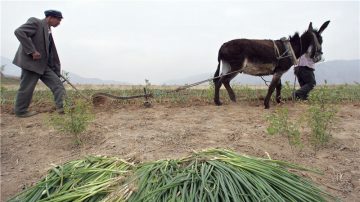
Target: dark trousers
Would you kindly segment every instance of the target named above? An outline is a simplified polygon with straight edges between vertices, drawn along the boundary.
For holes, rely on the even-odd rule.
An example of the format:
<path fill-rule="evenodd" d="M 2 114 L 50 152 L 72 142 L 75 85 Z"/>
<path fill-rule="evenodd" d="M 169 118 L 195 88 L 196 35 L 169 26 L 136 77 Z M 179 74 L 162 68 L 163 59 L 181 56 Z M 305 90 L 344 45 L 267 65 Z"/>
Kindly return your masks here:
<path fill-rule="evenodd" d="M 314 69 L 310 68 L 306 66 L 299 66 L 295 67 L 295 75 L 296 75 L 301 88 L 299 89 L 295 92 L 295 96 L 297 99 L 306 100 L 308 97 L 309 92 L 316 86 L 316 82 L 314 73 Z"/>
<path fill-rule="evenodd" d="M 49 87 L 53 94 L 56 106 L 56 108 L 63 108 L 63 99 L 65 95 L 65 89 L 63 84 L 58 76 L 48 67 L 45 71 L 43 75 L 38 74 L 34 72 L 22 69 L 19 89 L 17 93 L 15 105 L 15 114 L 19 115 L 26 113 L 31 102 L 34 90 L 37 83 L 39 79 L 48 87 Z"/>

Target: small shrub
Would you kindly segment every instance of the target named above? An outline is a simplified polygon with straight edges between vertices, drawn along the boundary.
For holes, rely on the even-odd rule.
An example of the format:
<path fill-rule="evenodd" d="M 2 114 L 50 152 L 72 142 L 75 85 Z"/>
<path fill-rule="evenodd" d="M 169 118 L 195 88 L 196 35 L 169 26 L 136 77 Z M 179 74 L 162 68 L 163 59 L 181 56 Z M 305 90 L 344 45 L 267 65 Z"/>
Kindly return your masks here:
<path fill-rule="evenodd" d="M 283 98 L 287 99 L 292 98 L 292 95 L 294 88 L 295 87 L 291 86 L 290 81 L 285 81 L 285 83 L 282 88 L 281 93 Z"/>
<path fill-rule="evenodd" d="M 326 84 L 319 87 L 318 87 L 310 92 L 309 95 L 308 99 L 310 104 L 313 105 L 319 105 L 322 107 L 329 104 L 334 104 L 339 103 L 340 100 L 342 96 L 341 93 L 346 93 L 343 91 L 337 91 L 336 88 L 331 88 L 327 85 Z M 341 89 L 340 87 L 337 89 Z"/>
<path fill-rule="evenodd" d="M 278 109 L 273 113 L 266 117 L 268 122 L 270 123 L 269 127 L 267 129 L 268 134 L 273 135 L 277 134 L 278 135 L 282 135 L 287 137 L 290 145 L 295 146 L 301 146 L 301 138 L 299 130 L 297 125 L 289 120 L 288 112 L 288 108 L 281 108 L 279 109 Z"/>
<path fill-rule="evenodd" d="M 311 143 L 314 147 L 315 151 L 319 150 L 322 147 L 330 140 L 331 135 L 330 126 L 334 118 L 337 111 L 333 103 L 337 103 L 338 97 L 334 92 L 325 85 L 314 91 L 309 95 L 309 101 L 311 105 L 308 110 L 308 124 L 311 129 L 310 138 Z"/>
<path fill-rule="evenodd" d="M 2 85 L 0 85 L 0 103 L 1 105 L 6 103 L 6 97 L 3 95 L 6 93 L 7 89 Z"/>
<path fill-rule="evenodd" d="M 330 127 L 331 123 L 335 116 L 336 112 L 336 111 L 333 107 L 324 108 L 319 105 L 314 105 L 309 107 L 308 112 L 309 113 L 308 120 L 309 127 L 311 128 L 310 140 L 312 144 L 314 147 L 315 151 L 319 150 L 322 147 L 328 142 L 331 136 L 331 132 Z"/>
<path fill-rule="evenodd" d="M 259 99 L 258 97 L 257 90 L 255 89 L 253 89 L 247 86 L 243 86 L 245 87 L 241 87 L 240 89 L 243 93 L 245 97 L 245 100 L 248 101 L 255 101 Z"/>
<path fill-rule="evenodd" d="M 214 82 L 213 81 L 209 81 L 209 87 L 206 92 L 207 92 L 206 95 L 206 97 L 210 100 L 212 100 L 214 98 L 215 86 Z"/>
<path fill-rule="evenodd" d="M 62 131 L 60 132 L 70 133 L 74 135 L 78 144 L 81 143 L 81 139 L 79 135 L 84 132 L 89 124 L 94 118 L 94 116 L 91 109 L 91 105 L 83 100 L 79 99 L 73 102 L 70 98 L 65 98 L 64 108 L 65 114 L 53 114 L 50 118 L 50 122 L 53 127 L 57 130 Z"/>

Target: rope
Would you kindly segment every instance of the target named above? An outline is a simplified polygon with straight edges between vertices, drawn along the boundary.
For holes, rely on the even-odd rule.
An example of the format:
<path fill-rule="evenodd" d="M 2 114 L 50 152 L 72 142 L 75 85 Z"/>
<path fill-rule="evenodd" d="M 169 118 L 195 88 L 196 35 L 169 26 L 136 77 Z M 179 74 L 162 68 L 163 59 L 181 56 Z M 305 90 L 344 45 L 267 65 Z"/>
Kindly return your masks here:
<path fill-rule="evenodd" d="M 186 85 L 179 87 L 174 90 L 167 91 L 163 93 L 158 93 L 155 95 L 167 94 L 175 92 L 180 92 L 178 91 L 184 90 L 191 87 L 199 85 L 205 82 L 206 82 L 219 78 L 235 73 L 241 72 L 242 71 L 241 69 L 236 71 L 235 71 L 222 75 L 204 80 L 202 81 L 196 82 L 192 84 Z M 109 98 L 124 100 L 138 98 L 145 97 L 146 99 L 150 97 L 153 97 L 153 94 L 147 94 L 145 88 L 144 90 L 145 94 L 132 96 L 125 97 L 121 96 L 117 96 L 107 93 L 95 93 L 92 97 L 102 96 L 111 97 Z"/>
<path fill-rule="evenodd" d="M 296 83 L 297 77 L 295 73 L 295 68 L 294 70 L 294 81 L 292 93 L 292 101 L 295 102 L 296 96 L 295 98 L 295 93 Z M 300 42 L 300 55 L 302 51 L 302 44 L 301 37 L 299 38 Z M 293 54 L 294 52 L 291 45 L 290 46 L 291 47 Z M 298 65 L 297 61 L 295 65 Z M 296 58 L 295 54 L 294 55 Z"/>
<path fill-rule="evenodd" d="M 207 79 L 202 81 L 196 82 L 192 84 L 186 85 L 179 87 L 174 90 L 168 91 L 165 93 L 171 93 L 176 92 L 187 89 L 188 88 L 199 85 L 206 82 L 219 78 L 235 73 L 242 72 L 242 69 L 235 71 L 222 75 L 219 75 L 219 76 Z"/>
<path fill-rule="evenodd" d="M 262 77 L 264 76 L 260 76 L 261 78 L 264 82 L 266 86 L 270 86 L 267 84 L 271 81 L 267 81 Z"/>
<path fill-rule="evenodd" d="M 289 49 L 286 49 L 280 56 L 279 48 L 277 46 L 275 41 L 273 40 L 271 41 L 273 41 L 275 53 L 276 53 L 277 53 L 277 57 L 276 54 L 275 55 L 277 60 L 279 60 L 285 58 L 290 57 L 290 55 L 283 56 L 289 52 Z M 283 38 L 280 40 L 285 41 L 285 39 Z"/>
<path fill-rule="evenodd" d="M 280 53 L 278 48 L 274 40 L 272 40 L 274 45 L 275 53 L 277 53 L 277 55 L 280 56 Z M 278 57 L 276 58 L 279 59 Z"/>
<path fill-rule="evenodd" d="M 145 94 L 141 95 L 129 96 L 124 97 L 122 96 L 117 96 L 107 93 L 96 93 L 92 95 L 93 99 L 95 97 L 102 96 L 111 97 L 109 98 L 124 100 L 137 98 L 146 97 L 144 98 L 152 97 L 152 94 Z"/>

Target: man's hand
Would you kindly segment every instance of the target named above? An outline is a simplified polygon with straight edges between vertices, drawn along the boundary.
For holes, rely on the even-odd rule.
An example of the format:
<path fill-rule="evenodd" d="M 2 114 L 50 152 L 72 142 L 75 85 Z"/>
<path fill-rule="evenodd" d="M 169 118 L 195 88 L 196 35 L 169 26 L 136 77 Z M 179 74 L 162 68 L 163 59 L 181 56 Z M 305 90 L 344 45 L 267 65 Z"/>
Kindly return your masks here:
<path fill-rule="evenodd" d="M 33 60 L 37 60 L 41 59 L 41 54 L 37 51 L 36 51 L 31 54 L 33 58 Z"/>

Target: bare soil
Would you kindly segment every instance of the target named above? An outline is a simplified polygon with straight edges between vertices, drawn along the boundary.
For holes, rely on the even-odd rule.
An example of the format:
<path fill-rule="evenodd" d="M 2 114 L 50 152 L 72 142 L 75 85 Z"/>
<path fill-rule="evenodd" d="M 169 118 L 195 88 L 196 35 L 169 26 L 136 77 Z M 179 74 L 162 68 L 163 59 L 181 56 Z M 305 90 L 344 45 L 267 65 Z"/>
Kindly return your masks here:
<path fill-rule="evenodd" d="M 244 154 L 261 157 L 288 161 L 321 170 L 325 174 L 300 173 L 315 182 L 321 187 L 344 201 L 360 201 L 360 104 L 349 103 L 337 106 L 338 110 L 335 121 L 331 127 L 333 136 L 330 142 L 326 147 L 315 153 L 311 146 L 307 144 L 301 149 L 291 147 L 286 137 L 278 136 L 271 136 L 266 133 L 267 122 L 265 116 L 280 107 L 288 107 L 291 119 L 295 120 L 307 111 L 308 105 L 304 103 L 287 103 L 277 106 L 273 103 L 270 110 L 265 110 L 261 103 L 242 103 L 226 104 L 220 107 L 205 103 L 199 104 L 191 103 L 187 106 L 167 106 L 156 104 L 150 108 L 146 108 L 141 105 L 113 106 L 111 104 L 95 107 L 96 118 L 82 137 L 83 145 L 76 145 L 73 136 L 55 131 L 48 123 L 49 113 L 53 113 L 52 105 L 32 107 L 44 113 L 26 119 L 16 118 L 11 112 L 11 108 L 3 106 L 1 116 L 1 201 L 5 201 L 23 189 L 35 183 L 42 178 L 53 164 L 61 164 L 70 160 L 78 159 L 88 155 L 100 155 L 115 156 L 126 159 L 131 158 L 137 161 L 147 161 L 168 158 L 176 158 L 185 156 L 194 150 L 202 150 L 208 148 L 226 148 Z M 308 128 L 302 127 L 301 131 L 304 136 L 304 142 L 309 132 Z"/>

